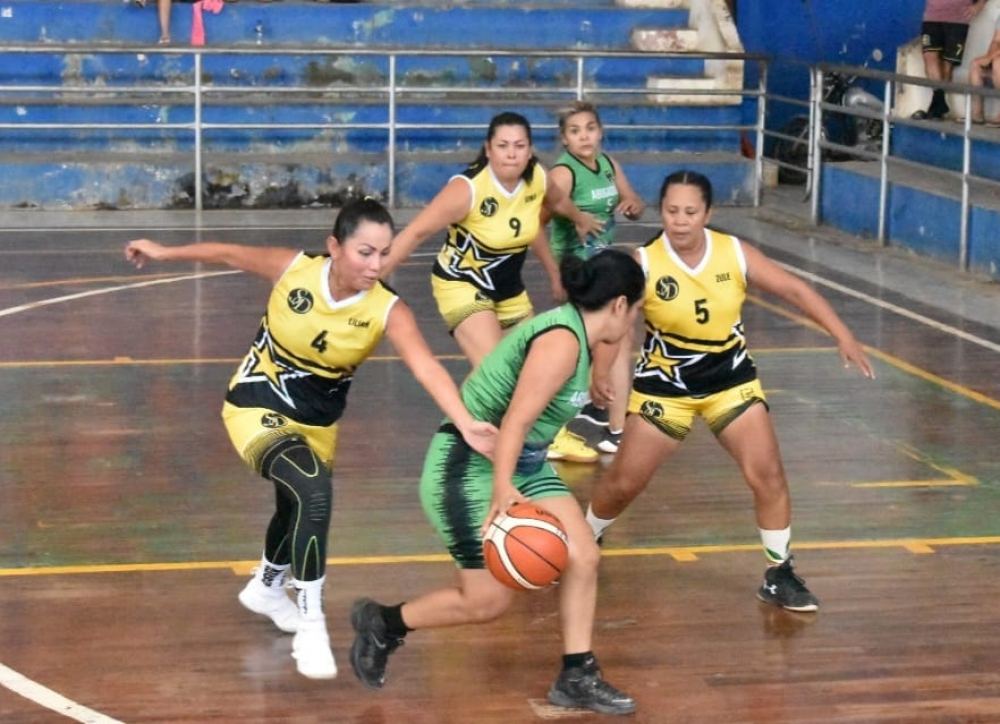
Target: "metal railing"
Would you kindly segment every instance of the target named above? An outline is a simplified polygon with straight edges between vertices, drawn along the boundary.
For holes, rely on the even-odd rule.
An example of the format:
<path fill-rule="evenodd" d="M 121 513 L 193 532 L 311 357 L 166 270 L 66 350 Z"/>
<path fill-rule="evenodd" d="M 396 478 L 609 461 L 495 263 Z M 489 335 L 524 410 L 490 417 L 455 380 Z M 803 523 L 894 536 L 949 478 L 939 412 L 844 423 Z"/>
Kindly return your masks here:
<path fill-rule="evenodd" d="M 765 131 L 765 137 L 773 139 L 776 149 L 781 143 L 805 144 L 804 165 L 787 163 L 772 152 L 768 157 L 769 163 L 805 174 L 805 191 L 810 201 L 812 223 L 822 223 L 822 168 L 833 156 L 840 160 L 864 160 L 878 163 L 879 195 L 876 240 L 883 246 L 887 244 L 887 221 L 890 183 L 907 183 L 900 175 L 932 171 L 956 182 L 960 204 L 957 257 L 959 269 L 969 269 L 969 220 L 972 185 L 1000 191 L 1000 181 L 973 172 L 973 142 L 978 138 L 986 139 L 971 121 L 972 99 L 977 95 L 985 99 L 1000 99 L 1000 89 L 933 80 L 852 66 L 822 64 L 808 68 L 810 93 L 808 100 L 772 95 L 766 99 L 801 107 L 809 119 L 804 132 Z M 906 126 L 925 128 L 941 135 L 961 138 L 962 146 L 961 170 L 952 170 L 933 163 L 896 154 L 893 142 L 894 129 Z M 963 108 L 957 110 L 963 120 L 959 123 L 943 120 L 927 120 L 898 115 L 893 107 L 896 94 L 903 85 L 945 90 L 949 94 L 963 96 Z M 824 101 L 824 91 L 830 74 L 860 79 L 881 89 L 876 94 L 883 106 L 877 111 Z M 863 145 L 840 143 L 827 132 L 831 118 L 845 116 L 849 121 L 874 122 L 881 127 L 878 143 Z M 785 128 L 799 129 L 802 124 L 789 123 Z"/>
<path fill-rule="evenodd" d="M 142 77 L 120 85 L 104 82 L 66 82 L 61 76 L 50 83 L 6 83 L 0 86 L 0 105 L 58 102 L 91 106 L 96 93 L 102 102 L 115 98 L 141 104 L 169 103 L 191 107 L 190 120 L 143 123 L 0 122 L 3 132 L 19 130 L 170 130 L 193 137 L 194 208 L 203 208 L 206 132 L 216 130 L 268 131 L 277 130 L 355 131 L 367 130 L 384 132 L 389 204 L 395 207 L 399 133 L 406 130 L 479 129 L 481 125 L 403 122 L 399 116 L 400 105 L 467 103 L 489 97 L 489 104 L 558 104 L 573 99 L 587 99 L 602 107 L 613 105 L 641 108 L 662 108 L 656 97 L 674 95 L 739 96 L 741 102 L 756 98 L 757 110 L 753 122 L 723 125 L 679 124 L 669 122 L 665 112 L 661 123 L 605 125 L 608 132 L 655 131 L 681 131 L 702 132 L 735 131 L 753 134 L 756 149 L 754 199 L 759 204 L 762 170 L 764 102 L 767 60 L 760 54 L 707 53 L 654 53 L 578 49 L 559 51 L 440 49 L 398 49 L 235 46 L 191 48 L 152 46 L 26 44 L 0 48 L 0 57 L 10 59 L 19 55 L 44 54 L 86 57 L 100 55 L 189 57 L 191 71 L 175 75 L 169 80 Z M 385 67 L 369 81 L 355 84 L 342 82 L 317 85 L 246 84 L 233 77 L 214 83 L 205 79 L 204 61 L 214 56 L 338 58 L 363 58 L 379 61 Z M 613 59 L 643 61 L 674 59 L 754 63 L 761 82 L 754 88 L 698 89 L 600 85 L 588 75 L 591 65 Z M 399 65 L 404 58 L 443 58 L 493 60 L 505 58 L 524 59 L 536 63 L 559 61 L 573 65 L 573 73 L 564 81 L 533 85 L 529 83 L 502 86 L 417 84 L 412 78 L 400 78 Z M 238 96 L 240 105 L 267 107 L 282 103 L 361 98 L 384 107 L 385 119 L 377 122 L 316 122 L 294 123 L 225 122 L 206 120 L 206 108 L 231 102 Z M 535 128 L 555 128 L 554 124 L 538 124 Z"/>

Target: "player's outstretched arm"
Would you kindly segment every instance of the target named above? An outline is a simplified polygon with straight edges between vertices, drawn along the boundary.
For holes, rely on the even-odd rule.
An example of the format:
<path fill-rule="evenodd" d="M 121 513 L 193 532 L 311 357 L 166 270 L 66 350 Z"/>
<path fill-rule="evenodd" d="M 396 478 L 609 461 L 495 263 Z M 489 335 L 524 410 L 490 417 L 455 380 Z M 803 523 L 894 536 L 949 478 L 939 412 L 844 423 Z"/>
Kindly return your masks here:
<path fill-rule="evenodd" d="M 819 293 L 803 280 L 787 271 L 755 248 L 741 242 L 747 264 L 748 282 L 761 289 L 777 296 L 804 312 L 810 319 L 820 326 L 836 340 L 839 353 L 845 367 L 856 366 L 866 378 L 874 378 L 874 370 L 862 346 L 830 305 Z"/>
<path fill-rule="evenodd" d="M 283 274 L 299 252 L 293 249 L 280 247 L 252 247 L 234 244 L 214 242 L 206 242 L 175 246 L 168 246 L 149 239 L 137 239 L 127 243 L 125 249 L 126 259 L 130 261 L 138 268 L 143 268 L 148 261 L 188 262 L 225 265 L 240 270 L 250 272 L 274 282 Z"/>
<path fill-rule="evenodd" d="M 469 212 L 472 201 L 472 189 L 466 177 L 456 176 L 451 179 L 426 207 L 393 239 L 389 256 L 383 263 L 381 275 L 383 280 L 421 244 L 432 235 L 463 219 Z"/>
<path fill-rule="evenodd" d="M 472 449 L 487 457 L 492 457 L 497 429 L 492 424 L 474 419 L 465 406 L 457 386 L 448 372 L 432 353 L 417 325 L 411 309 L 400 299 L 393 305 L 387 321 L 386 334 L 404 362 L 417 380 L 428 392 L 438 405 L 454 424 Z"/>

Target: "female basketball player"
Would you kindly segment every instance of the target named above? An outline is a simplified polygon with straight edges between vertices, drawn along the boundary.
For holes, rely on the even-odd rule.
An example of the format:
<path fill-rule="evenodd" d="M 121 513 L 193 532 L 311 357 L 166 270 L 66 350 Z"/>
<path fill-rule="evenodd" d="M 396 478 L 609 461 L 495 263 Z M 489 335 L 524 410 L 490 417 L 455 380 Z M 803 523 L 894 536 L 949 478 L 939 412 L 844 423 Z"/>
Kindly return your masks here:
<path fill-rule="evenodd" d="M 544 236 L 538 238 L 542 206 L 571 220 L 580 236 L 600 232 L 600 223 L 591 214 L 580 211 L 562 189 L 547 183 L 546 173 L 534 154 L 530 124 L 522 115 L 506 111 L 492 118 L 480 155 L 463 173 L 456 175 L 393 241 L 393 249 L 383 271 L 384 277 L 432 235 L 446 228 L 449 233 L 437 256 L 432 273 L 432 288 L 439 310 L 455 340 L 474 367 L 496 346 L 506 330 L 531 316 L 533 309 L 523 283 L 521 272 L 529 246 L 537 254 L 551 279 L 558 278 L 558 271 Z M 552 453 L 555 458 L 578 462 L 595 462 L 599 456 L 579 437 L 561 430 Z"/>
<path fill-rule="evenodd" d="M 622 443 L 614 462 L 595 489 L 587 517 L 597 537 L 647 485 L 658 467 L 674 453 L 689 433 L 695 415 L 703 417 L 724 449 L 735 459 L 753 495 L 756 517 L 769 567 L 757 595 L 763 600 L 795 611 L 817 611 L 818 601 L 793 572 L 790 551 L 790 496 L 766 400 L 742 331 L 741 312 L 748 286 L 770 293 L 799 308 L 835 339 L 845 366 L 856 365 L 865 377 L 873 378 L 873 369 L 862 348 L 828 303 L 811 287 L 741 240 L 706 228 L 711 215 L 712 187 L 706 176 L 690 171 L 679 171 L 666 177 L 659 194 L 663 232 L 636 251 L 646 275 L 644 306 L 646 334 L 642 356 L 635 373 Z"/>
<path fill-rule="evenodd" d="M 631 219 L 638 219 L 646 206 L 633 189 L 619 163 L 600 149 L 603 136 L 602 124 L 596 106 L 586 101 L 575 101 L 559 114 L 560 136 L 565 149 L 549 171 L 549 182 L 564 191 L 580 209 L 594 215 L 603 225 L 602 230 L 582 238 L 567 219 L 557 216 L 551 221 L 550 246 L 557 260 L 568 254 L 587 258 L 611 245 L 614 241 L 616 211 Z M 597 447 L 601 452 L 612 453 L 617 451 L 626 415 L 626 405 L 633 361 L 631 340 L 624 341 L 611 369 L 610 379 L 599 383 L 610 385 L 614 395 L 605 409 L 588 402 L 581 413 L 580 417 L 605 428 Z M 543 226 L 549 215 L 543 210 Z M 556 290 L 556 296 L 561 297 L 561 290 Z"/>
<path fill-rule="evenodd" d="M 579 505 L 546 458 L 546 448 L 558 430 L 579 411 L 588 393 L 591 349 L 600 344 L 617 344 L 635 322 L 644 284 L 641 269 L 629 255 L 613 249 L 584 262 L 573 256 L 563 261 L 561 277 L 570 302 L 520 324 L 487 355 L 462 386 L 462 396 L 473 415 L 499 425 L 494 463 L 471 450 L 447 420 L 432 439 L 421 481 L 421 499 L 425 511 L 458 566 L 458 586 L 437 590 L 397 606 L 383 606 L 367 598 L 355 601 L 351 620 L 357 634 L 351 650 L 351 664 L 362 683 L 375 689 L 383 686 L 388 655 L 399 647 L 410 630 L 489 622 L 509 609 L 516 592 L 497 581 L 485 567 L 481 536 L 494 516 L 526 498 L 560 518 L 569 538 L 569 561 L 559 583 L 561 626 L 564 651 L 563 670 L 549 692 L 549 700 L 558 706 L 586 708 L 620 715 L 634 711 L 635 701 L 603 680 L 591 647 L 596 601 L 599 551 Z"/>
<path fill-rule="evenodd" d="M 338 215 L 326 244 L 328 255 L 312 256 L 291 248 L 264 248 L 218 243 L 198 243 L 170 248 L 144 238 L 127 243 L 125 256 L 140 268 L 149 260 L 222 264 L 261 276 L 274 284 L 257 337 L 229 384 L 222 415 L 231 440 L 245 462 L 275 485 L 276 509 L 266 533 L 262 563 L 238 598 L 250 610 L 269 617 L 282 630 L 295 633 L 292 650 L 299 673 L 310 678 L 332 678 L 337 672 L 325 624 L 322 601 L 332 496 L 332 471 L 338 427 L 355 369 L 368 357 L 385 334 L 405 363 L 446 413 L 469 446 L 480 452 L 489 454 L 495 429 L 491 424 L 473 421 L 452 379 L 428 348 L 407 305 L 378 280 L 394 232 L 391 216 L 379 202 L 367 199 L 349 202 Z M 288 575 L 297 592 L 297 604 L 286 595 L 284 586 Z"/>

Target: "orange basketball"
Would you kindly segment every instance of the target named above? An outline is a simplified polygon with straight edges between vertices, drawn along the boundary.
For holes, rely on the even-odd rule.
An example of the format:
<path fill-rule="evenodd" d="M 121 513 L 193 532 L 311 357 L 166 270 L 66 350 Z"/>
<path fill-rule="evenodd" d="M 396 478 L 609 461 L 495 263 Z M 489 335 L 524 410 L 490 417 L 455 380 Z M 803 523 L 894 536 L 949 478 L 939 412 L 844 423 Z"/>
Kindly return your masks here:
<path fill-rule="evenodd" d="M 505 585 L 518 590 L 533 590 L 547 587 L 557 580 L 566 566 L 568 555 L 568 540 L 564 528 L 556 516 L 531 503 L 518 503 L 492 521 L 484 540 L 484 554 L 487 566 L 495 578 Z"/>

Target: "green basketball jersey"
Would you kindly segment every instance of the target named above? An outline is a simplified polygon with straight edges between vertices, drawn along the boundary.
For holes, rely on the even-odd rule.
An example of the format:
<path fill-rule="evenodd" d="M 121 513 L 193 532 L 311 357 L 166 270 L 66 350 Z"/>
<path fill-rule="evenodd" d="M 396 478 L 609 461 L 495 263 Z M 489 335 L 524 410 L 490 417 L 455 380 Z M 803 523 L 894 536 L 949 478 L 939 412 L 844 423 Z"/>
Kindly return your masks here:
<path fill-rule="evenodd" d="M 615 231 L 615 210 L 621 198 L 616 185 L 615 169 L 609 157 L 603 153 L 597 154 L 597 170 L 590 168 L 566 150 L 557 160 L 553 167 L 563 166 L 571 171 L 573 182 L 570 196 L 575 205 L 581 210 L 592 214 L 604 223 L 604 230 L 597 235 L 591 234 L 581 243 L 574 224 L 564 217 L 555 217 L 552 222 L 551 243 L 553 253 L 559 258 L 570 252 L 586 259 L 613 242 Z"/>
<path fill-rule="evenodd" d="M 530 347 L 535 338 L 549 330 L 561 327 L 570 329 L 578 338 L 581 350 L 575 371 L 545 408 L 527 435 L 526 443 L 533 446 L 540 444 L 545 446 L 555 438 L 557 432 L 576 415 L 588 399 L 590 379 L 591 356 L 587 343 L 586 332 L 580 312 L 570 304 L 565 304 L 526 321 L 514 328 L 482 362 L 462 386 L 462 396 L 467 408 L 474 418 L 499 425 L 508 408 Z"/>

